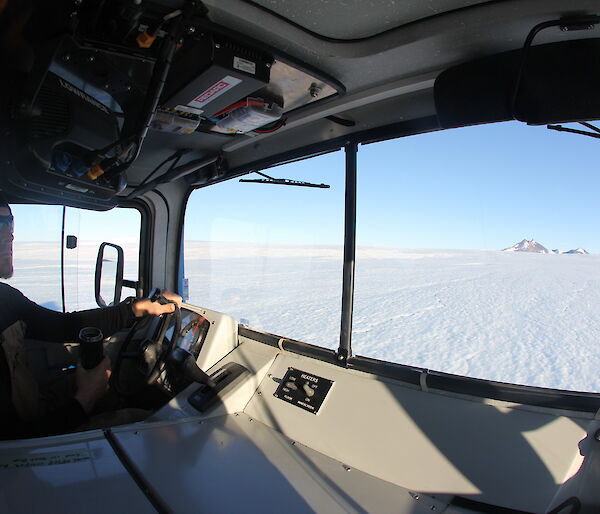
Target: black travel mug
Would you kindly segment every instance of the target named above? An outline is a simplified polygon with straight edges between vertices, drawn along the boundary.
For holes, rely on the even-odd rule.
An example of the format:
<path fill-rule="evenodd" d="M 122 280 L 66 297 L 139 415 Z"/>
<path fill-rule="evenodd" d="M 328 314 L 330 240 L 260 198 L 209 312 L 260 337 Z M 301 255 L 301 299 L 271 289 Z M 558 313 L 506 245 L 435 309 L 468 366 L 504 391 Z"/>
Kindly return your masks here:
<path fill-rule="evenodd" d="M 103 349 L 103 335 L 100 329 L 93 327 L 85 327 L 79 332 L 80 350 L 80 356 L 81 364 L 84 369 L 91 369 L 96 367 L 104 358 Z"/>

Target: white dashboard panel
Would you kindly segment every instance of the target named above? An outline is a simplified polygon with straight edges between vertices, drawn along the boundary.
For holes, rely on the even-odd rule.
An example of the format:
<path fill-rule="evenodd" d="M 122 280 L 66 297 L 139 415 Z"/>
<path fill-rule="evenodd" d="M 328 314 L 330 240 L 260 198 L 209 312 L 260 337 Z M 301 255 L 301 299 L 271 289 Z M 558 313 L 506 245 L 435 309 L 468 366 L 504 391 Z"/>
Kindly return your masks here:
<path fill-rule="evenodd" d="M 0 513 L 21 514 L 51 513 L 72 514 L 105 514 L 109 512 L 147 513 L 155 510 L 118 459 L 101 431 L 86 434 L 0 443 Z"/>
<path fill-rule="evenodd" d="M 586 437 L 591 420 L 575 413 L 568 416 L 541 408 L 525 408 L 476 398 L 466 399 L 433 391 L 427 392 L 394 381 L 347 369 L 284 351 L 277 358 L 244 412 L 307 446 L 368 473 L 406 488 L 432 494 L 455 494 L 481 502 L 535 512 L 545 512 L 563 483 L 571 477 L 583 460 L 577 444 Z M 274 396 L 289 367 L 333 381 L 333 385 L 316 415 Z"/>
<path fill-rule="evenodd" d="M 154 426 L 150 425 L 136 429 L 115 429 L 115 436 L 146 481 L 176 514 L 187 514 L 191 512 L 220 512 L 300 513 L 319 512 L 331 514 L 375 512 L 402 512 L 421 513 L 442 512 L 448 501 L 413 494 L 405 489 L 375 478 L 299 444 L 295 444 L 282 434 L 242 413 L 226 416 Z"/>

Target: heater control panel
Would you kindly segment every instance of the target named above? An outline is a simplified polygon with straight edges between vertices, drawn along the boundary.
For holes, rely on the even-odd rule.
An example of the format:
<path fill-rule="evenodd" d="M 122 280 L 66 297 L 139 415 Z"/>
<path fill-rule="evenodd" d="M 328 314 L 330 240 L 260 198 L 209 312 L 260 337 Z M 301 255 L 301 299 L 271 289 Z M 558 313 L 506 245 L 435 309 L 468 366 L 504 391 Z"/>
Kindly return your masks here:
<path fill-rule="evenodd" d="M 330 380 L 290 367 L 287 371 L 277 389 L 274 396 L 314 414 L 317 414 L 332 386 L 334 382 Z"/>

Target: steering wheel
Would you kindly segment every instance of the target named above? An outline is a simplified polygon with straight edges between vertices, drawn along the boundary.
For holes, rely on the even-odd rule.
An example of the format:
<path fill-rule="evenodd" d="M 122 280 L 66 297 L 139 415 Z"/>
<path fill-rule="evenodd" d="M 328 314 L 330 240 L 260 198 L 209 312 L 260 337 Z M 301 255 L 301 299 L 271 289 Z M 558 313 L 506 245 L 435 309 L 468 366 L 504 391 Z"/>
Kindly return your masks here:
<path fill-rule="evenodd" d="M 154 384 L 163 371 L 174 344 L 181 331 L 181 310 L 175 303 L 175 312 L 156 316 L 147 316 L 135 321 L 120 347 L 112 366 L 111 387 L 119 394 L 126 396 L 131 396 L 141 393 L 146 386 Z M 158 301 L 164 304 L 173 303 L 160 296 L 160 291 L 150 296 L 151 301 Z M 173 331 L 169 343 L 165 344 L 166 331 L 173 325 Z"/>

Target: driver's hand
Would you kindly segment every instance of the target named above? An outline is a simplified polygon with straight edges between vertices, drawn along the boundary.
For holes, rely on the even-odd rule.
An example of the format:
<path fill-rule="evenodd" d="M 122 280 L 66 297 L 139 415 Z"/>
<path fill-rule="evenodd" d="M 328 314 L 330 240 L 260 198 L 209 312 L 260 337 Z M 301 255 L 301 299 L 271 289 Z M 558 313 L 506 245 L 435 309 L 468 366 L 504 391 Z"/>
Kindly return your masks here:
<path fill-rule="evenodd" d="M 132 305 L 132 311 L 136 317 L 141 317 L 148 314 L 157 316 L 163 314 L 174 312 L 176 303 L 180 308 L 182 304 L 182 297 L 165 289 L 161 294 L 164 298 L 175 303 L 162 304 L 158 302 L 153 302 L 149 299 L 136 300 Z"/>
<path fill-rule="evenodd" d="M 109 388 L 108 383 L 111 374 L 110 365 L 110 360 L 106 357 L 95 368 L 87 370 L 79 365 L 76 370 L 76 377 L 77 391 L 74 398 L 80 403 L 86 413 L 89 414 L 92 410 L 96 401 L 106 394 Z"/>
<path fill-rule="evenodd" d="M 171 292 L 167 290 L 163 290 L 162 292 L 162 296 L 167 300 L 175 303 L 179 307 L 181 308 L 183 299 L 182 298 L 182 297 L 175 293 Z"/>

